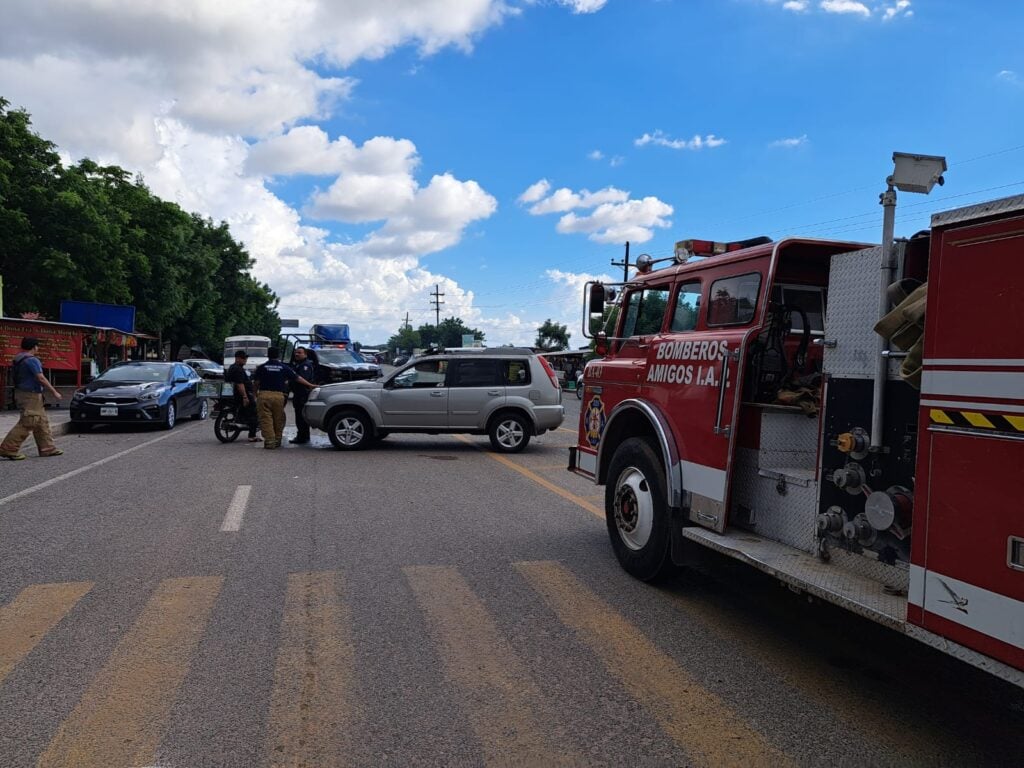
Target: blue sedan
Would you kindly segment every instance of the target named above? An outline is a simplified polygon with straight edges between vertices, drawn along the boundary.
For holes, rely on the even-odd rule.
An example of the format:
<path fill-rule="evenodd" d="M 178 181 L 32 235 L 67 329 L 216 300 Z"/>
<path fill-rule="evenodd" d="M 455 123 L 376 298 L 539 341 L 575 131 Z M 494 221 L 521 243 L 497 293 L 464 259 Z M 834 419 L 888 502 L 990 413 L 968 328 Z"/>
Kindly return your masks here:
<path fill-rule="evenodd" d="M 200 377 L 193 369 L 183 363 L 139 361 L 131 361 L 115 365 L 74 394 L 69 407 L 72 427 L 104 423 L 123 423 L 150 424 L 171 430 L 179 418 L 190 416 L 194 419 L 206 419 L 209 414 L 209 401 L 199 396 Z"/>

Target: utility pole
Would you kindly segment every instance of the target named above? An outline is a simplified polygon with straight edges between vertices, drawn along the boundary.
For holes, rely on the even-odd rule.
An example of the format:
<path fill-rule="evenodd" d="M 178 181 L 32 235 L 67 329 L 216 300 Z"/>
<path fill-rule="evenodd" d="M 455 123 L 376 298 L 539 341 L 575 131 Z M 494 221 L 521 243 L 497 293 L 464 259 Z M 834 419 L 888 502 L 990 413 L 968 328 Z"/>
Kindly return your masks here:
<path fill-rule="evenodd" d="M 439 292 L 439 285 L 435 284 L 435 291 L 429 295 L 433 297 L 431 303 L 434 305 L 436 318 L 435 327 L 439 327 L 440 321 L 440 306 L 446 302 L 439 300 L 446 294 Z"/>
<path fill-rule="evenodd" d="M 624 260 L 618 262 L 614 260 L 610 262 L 612 266 L 623 266 L 623 282 L 628 282 L 629 277 L 628 275 L 629 267 L 632 266 L 629 259 L 630 255 L 630 245 L 628 241 L 625 244 L 625 255 Z"/>
<path fill-rule="evenodd" d="M 410 326 L 409 321 L 409 314 L 407 310 L 405 317 L 405 319 L 403 327 L 407 330 Z"/>

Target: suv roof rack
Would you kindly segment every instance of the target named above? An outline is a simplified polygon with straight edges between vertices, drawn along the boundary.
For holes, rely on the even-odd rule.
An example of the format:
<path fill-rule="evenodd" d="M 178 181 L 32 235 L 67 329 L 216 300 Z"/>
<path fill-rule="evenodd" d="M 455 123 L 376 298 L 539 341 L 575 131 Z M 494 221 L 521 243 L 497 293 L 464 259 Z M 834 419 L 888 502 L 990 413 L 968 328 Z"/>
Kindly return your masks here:
<path fill-rule="evenodd" d="M 479 347 L 447 348 L 441 347 L 425 349 L 418 357 L 424 357 L 433 355 L 460 354 L 466 353 L 471 354 L 502 354 L 531 355 L 536 354 L 532 349 L 524 347 L 503 346 L 501 347 Z"/>

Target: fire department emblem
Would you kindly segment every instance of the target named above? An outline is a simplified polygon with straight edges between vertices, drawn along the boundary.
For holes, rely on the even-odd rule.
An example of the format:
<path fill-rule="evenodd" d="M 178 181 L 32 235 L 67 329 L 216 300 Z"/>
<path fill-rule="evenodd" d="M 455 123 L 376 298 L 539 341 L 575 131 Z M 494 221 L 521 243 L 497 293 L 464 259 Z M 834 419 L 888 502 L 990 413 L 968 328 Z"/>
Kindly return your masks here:
<path fill-rule="evenodd" d="M 591 447 L 597 447 L 606 424 L 606 417 L 605 406 L 600 397 L 594 396 L 588 404 L 584 416 L 584 428 L 587 440 Z"/>

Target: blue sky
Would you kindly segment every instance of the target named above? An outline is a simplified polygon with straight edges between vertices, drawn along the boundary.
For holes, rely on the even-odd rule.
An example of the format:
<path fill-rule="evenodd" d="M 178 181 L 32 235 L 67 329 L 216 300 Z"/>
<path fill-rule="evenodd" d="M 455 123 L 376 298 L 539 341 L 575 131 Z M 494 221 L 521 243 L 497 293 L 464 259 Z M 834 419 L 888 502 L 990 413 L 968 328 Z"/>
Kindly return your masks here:
<path fill-rule="evenodd" d="M 0 94 L 30 112 L 40 133 L 58 143 L 69 161 L 87 155 L 141 172 L 157 194 L 229 224 L 257 259 L 256 272 L 282 296 L 281 314 L 312 322 L 348 322 L 362 342 L 383 342 L 409 313 L 413 326 L 434 320 L 428 293 L 438 284 L 446 296 L 443 311 L 485 331 L 489 343 L 529 343 L 546 317 L 568 324 L 578 344 L 582 283 L 591 276 L 622 274 L 610 266 L 629 238 L 633 254 L 669 255 L 676 239 L 801 235 L 875 241 L 882 221 L 878 199 L 895 150 L 948 156 L 947 184 L 926 197 L 901 193 L 896 232 L 907 235 L 927 226 L 930 212 L 1024 191 L 1024 11 L 1018 3 L 939 0 L 429 0 L 346 1 L 186 0 L 170 5 L 151 0 L 10 0 L 0 38 Z"/>

